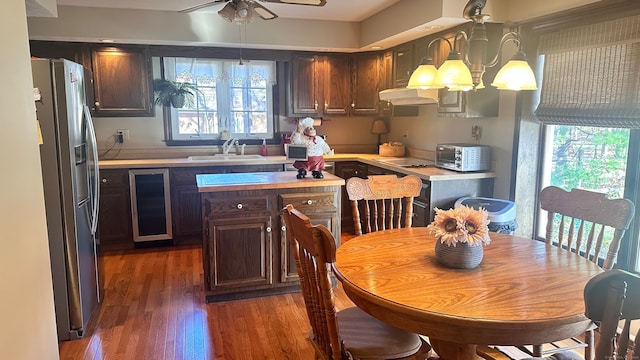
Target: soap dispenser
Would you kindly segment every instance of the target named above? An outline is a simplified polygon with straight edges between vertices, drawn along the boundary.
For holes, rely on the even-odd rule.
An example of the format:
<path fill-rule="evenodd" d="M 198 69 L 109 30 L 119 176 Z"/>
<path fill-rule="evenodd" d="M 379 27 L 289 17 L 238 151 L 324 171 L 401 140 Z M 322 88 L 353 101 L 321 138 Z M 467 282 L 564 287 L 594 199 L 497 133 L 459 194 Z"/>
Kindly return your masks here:
<path fill-rule="evenodd" d="M 267 156 L 267 152 L 266 139 L 262 139 L 261 155 L 263 156 Z"/>

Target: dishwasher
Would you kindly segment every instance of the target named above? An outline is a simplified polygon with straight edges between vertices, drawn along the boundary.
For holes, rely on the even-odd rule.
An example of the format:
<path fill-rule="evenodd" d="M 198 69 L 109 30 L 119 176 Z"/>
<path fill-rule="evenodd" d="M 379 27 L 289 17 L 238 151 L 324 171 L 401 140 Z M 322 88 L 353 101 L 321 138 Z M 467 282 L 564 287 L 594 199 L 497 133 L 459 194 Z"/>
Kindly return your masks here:
<path fill-rule="evenodd" d="M 129 170 L 129 178 L 131 197 L 131 208 L 133 231 L 133 238 L 134 242 L 140 242 L 172 239 L 172 226 L 170 206 L 170 198 L 169 175 L 168 169 L 165 168 L 161 169 L 135 169 Z"/>

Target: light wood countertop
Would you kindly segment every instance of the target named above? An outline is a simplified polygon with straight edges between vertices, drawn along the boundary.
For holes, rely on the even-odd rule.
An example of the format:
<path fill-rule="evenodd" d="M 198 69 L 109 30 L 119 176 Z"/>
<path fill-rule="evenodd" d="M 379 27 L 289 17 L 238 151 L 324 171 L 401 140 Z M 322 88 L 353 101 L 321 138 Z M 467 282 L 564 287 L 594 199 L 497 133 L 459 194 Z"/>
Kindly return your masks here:
<path fill-rule="evenodd" d="M 215 174 L 202 174 L 196 175 L 196 180 L 199 192 L 216 192 L 246 190 L 266 190 L 290 188 L 303 188 L 333 186 L 341 186 L 345 184 L 345 180 L 332 174 L 327 173 L 323 173 L 324 179 L 315 179 L 309 176 L 303 179 L 296 179 L 297 172 L 257 172 L 255 173 L 237 173 Z"/>

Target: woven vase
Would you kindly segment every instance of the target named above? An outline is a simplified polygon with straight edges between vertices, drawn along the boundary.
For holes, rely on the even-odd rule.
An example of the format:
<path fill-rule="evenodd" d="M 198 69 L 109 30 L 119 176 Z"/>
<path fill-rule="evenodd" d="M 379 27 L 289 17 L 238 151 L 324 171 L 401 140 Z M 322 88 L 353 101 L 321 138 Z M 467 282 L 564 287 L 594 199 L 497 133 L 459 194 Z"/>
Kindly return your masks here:
<path fill-rule="evenodd" d="M 469 269 L 477 267 L 481 262 L 483 258 L 483 245 L 474 246 L 470 246 L 466 243 L 457 243 L 456 246 L 449 246 L 438 239 L 435 245 L 435 257 L 438 263 L 449 268 L 462 269 Z"/>

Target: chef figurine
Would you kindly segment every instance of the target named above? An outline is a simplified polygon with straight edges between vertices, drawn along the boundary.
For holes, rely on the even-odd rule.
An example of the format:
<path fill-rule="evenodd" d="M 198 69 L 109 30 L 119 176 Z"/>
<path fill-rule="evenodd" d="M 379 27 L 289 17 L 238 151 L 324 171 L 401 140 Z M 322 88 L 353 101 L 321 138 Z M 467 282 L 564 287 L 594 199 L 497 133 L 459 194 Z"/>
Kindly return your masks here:
<path fill-rule="evenodd" d="M 314 120 L 309 117 L 299 120 L 296 130 L 292 133 L 291 140 L 291 144 L 302 145 L 307 145 L 307 150 L 308 160 L 304 161 L 295 161 L 293 165 L 298 170 L 297 179 L 305 178 L 307 171 L 311 171 L 313 178 L 320 179 L 324 177 L 322 173 L 325 164 L 323 154 L 333 154 L 333 151 L 321 136 L 316 136 L 316 131 L 313 125 Z"/>

